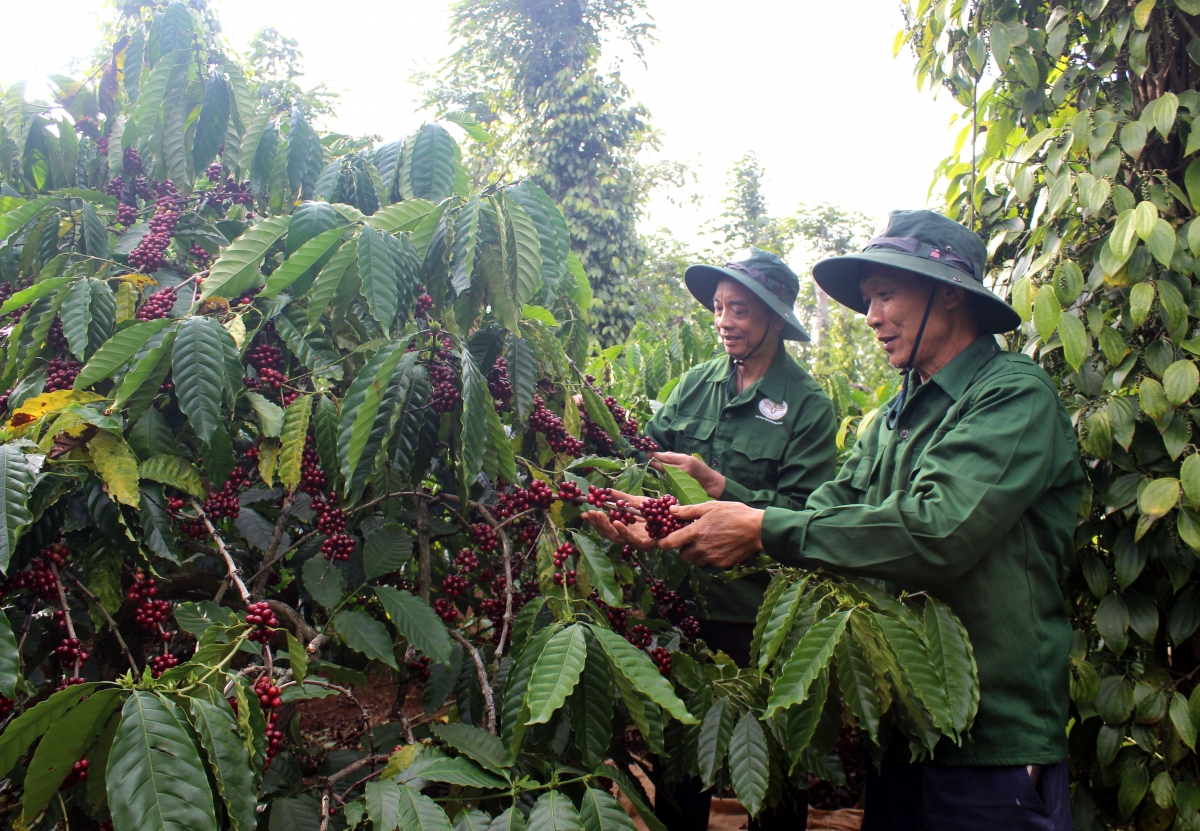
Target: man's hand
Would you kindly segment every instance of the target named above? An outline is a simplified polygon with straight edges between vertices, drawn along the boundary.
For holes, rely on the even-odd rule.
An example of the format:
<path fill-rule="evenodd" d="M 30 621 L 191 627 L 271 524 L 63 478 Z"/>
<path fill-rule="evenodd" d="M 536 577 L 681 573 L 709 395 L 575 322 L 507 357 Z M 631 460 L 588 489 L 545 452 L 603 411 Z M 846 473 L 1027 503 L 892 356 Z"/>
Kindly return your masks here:
<path fill-rule="evenodd" d="M 761 525 L 764 511 L 734 502 L 710 502 L 704 504 L 671 508 L 673 515 L 681 521 L 693 521 L 688 525 L 658 541 L 659 547 L 665 549 L 679 549 L 682 558 L 700 565 L 708 565 L 729 569 L 763 550 L 761 539 Z"/>
<path fill-rule="evenodd" d="M 658 452 L 650 454 L 651 458 L 656 462 L 678 468 L 691 476 L 702 486 L 709 497 L 716 500 L 724 493 L 726 477 L 712 468 L 700 459 L 690 455 L 672 452 Z"/>
<path fill-rule="evenodd" d="M 593 526 L 601 536 L 610 541 L 632 546 L 641 551 L 647 551 L 655 547 L 655 542 L 648 534 L 644 519 L 638 517 L 634 525 L 628 526 L 610 521 L 606 511 L 598 510 L 591 510 L 581 514 L 581 518 Z M 645 497 L 635 496 L 613 491 L 614 498 L 624 499 L 638 509 L 645 500 Z"/>

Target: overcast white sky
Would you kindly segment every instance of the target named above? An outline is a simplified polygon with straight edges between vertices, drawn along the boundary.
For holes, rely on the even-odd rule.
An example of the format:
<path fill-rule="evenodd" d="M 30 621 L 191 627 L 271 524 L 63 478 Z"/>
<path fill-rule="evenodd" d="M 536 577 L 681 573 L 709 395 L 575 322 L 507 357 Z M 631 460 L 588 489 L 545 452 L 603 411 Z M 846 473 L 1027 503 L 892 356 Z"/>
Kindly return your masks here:
<path fill-rule="evenodd" d="M 654 196 L 645 228 L 665 227 L 692 245 L 708 239 L 696 234 L 719 213 L 730 165 L 747 151 L 756 151 L 767 170 L 767 196 L 773 212 L 786 215 L 801 203 L 829 200 L 878 218 L 890 209 L 924 206 L 933 167 L 953 148 L 948 123 L 957 108 L 949 98 L 916 90 L 909 52 L 892 59 L 892 39 L 902 23 L 897 0 L 735 0 L 648 0 L 660 41 L 648 51 L 646 67 L 626 61 L 623 75 L 664 136 L 661 157 L 687 163 L 698 180 L 683 191 Z M 337 119 L 327 126 L 349 133 L 400 137 L 425 120 L 417 110 L 419 93 L 408 81 L 413 68 L 431 69 L 450 52 L 446 25 L 450 0 L 364 0 L 342 4 L 304 0 L 217 0 L 216 6 L 231 45 L 243 51 L 255 30 L 270 25 L 299 40 L 309 68 L 304 84 L 323 82 L 342 94 Z M 0 83 L 29 79 L 32 94 L 46 73 L 64 71 L 71 60 L 88 53 L 97 41 L 96 22 L 103 0 L 53 0 L 55 38 L 11 37 L 0 52 Z M 46 3 L 6 1 L 5 18 L 13 32 L 39 32 L 45 20 Z"/>

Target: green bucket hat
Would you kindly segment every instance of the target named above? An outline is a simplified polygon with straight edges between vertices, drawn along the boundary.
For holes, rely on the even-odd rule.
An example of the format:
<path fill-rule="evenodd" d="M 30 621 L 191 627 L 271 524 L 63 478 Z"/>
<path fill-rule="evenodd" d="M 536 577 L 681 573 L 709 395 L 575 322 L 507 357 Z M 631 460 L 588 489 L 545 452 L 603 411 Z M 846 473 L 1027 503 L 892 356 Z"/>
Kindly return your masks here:
<path fill-rule="evenodd" d="M 799 278 L 777 255 L 755 248 L 750 248 L 722 267 L 699 264 L 689 266 L 685 273 L 685 284 L 693 296 L 709 310 L 713 310 L 713 298 L 720 279 L 734 280 L 749 289 L 786 322 L 782 334 L 785 340 L 808 342 L 810 338 L 795 316 L 794 307 L 799 288 Z"/>
<path fill-rule="evenodd" d="M 814 279 L 825 292 L 840 303 L 864 315 L 868 311 L 859 286 L 865 270 L 871 265 L 888 266 L 963 288 L 979 301 L 972 304 L 979 325 L 988 333 L 1003 333 L 1017 328 L 1022 323 L 1018 313 L 1008 304 L 983 285 L 987 254 L 985 245 L 978 235 L 953 220 L 929 210 L 893 211 L 883 235 L 871 239 L 861 253 L 828 258 L 817 263 L 813 269 Z"/>

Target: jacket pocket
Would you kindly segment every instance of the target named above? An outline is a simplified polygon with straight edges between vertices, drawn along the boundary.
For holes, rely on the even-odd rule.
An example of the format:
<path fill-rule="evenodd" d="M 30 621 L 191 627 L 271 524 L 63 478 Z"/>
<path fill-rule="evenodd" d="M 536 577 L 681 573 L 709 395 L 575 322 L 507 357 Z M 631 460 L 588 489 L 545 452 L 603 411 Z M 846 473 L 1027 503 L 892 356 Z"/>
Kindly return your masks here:
<path fill-rule="evenodd" d="M 857 490 L 866 491 L 869 487 L 875 466 L 876 455 L 864 455 L 859 461 L 857 466 L 851 478 L 851 486 Z"/>
<path fill-rule="evenodd" d="M 788 439 L 788 434 L 783 426 L 773 427 L 766 426 L 765 429 L 742 427 L 733 437 L 730 443 L 731 449 L 756 462 L 781 460 L 785 453 Z"/>
<path fill-rule="evenodd" d="M 707 458 L 717 420 L 693 416 L 681 422 L 677 428 L 682 438 L 681 446 L 679 452 L 687 454 L 699 453 Z"/>

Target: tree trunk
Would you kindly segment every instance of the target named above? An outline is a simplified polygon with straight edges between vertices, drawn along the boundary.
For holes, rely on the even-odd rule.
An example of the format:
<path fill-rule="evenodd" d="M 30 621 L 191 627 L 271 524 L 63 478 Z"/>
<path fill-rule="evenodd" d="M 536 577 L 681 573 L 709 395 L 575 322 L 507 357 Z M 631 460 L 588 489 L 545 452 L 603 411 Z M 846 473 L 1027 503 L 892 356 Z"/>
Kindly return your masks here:
<path fill-rule="evenodd" d="M 819 355 L 825 344 L 829 322 L 829 297 L 819 286 L 815 288 L 816 294 L 816 325 L 813 333 L 813 349 L 815 354 Z"/>

